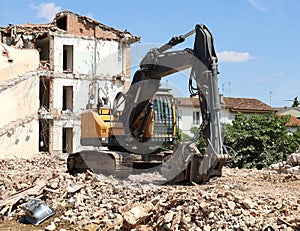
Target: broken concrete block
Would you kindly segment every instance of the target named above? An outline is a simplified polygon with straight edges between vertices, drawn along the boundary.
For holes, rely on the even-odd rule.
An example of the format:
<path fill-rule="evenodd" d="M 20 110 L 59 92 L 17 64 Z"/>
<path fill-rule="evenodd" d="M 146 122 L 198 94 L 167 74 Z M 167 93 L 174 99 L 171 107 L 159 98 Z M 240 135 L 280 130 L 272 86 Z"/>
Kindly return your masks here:
<path fill-rule="evenodd" d="M 230 210 L 234 210 L 236 206 L 235 202 L 231 201 L 229 201 L 227 202 L 227 206 L 228 206 Z"/>
<path fill-rule="evenodd" d="M 45 230 L 50 231 L 54 231 L 56 228 L 56 226 L 54 222 L 51 222 L 51 224 L 45 227 Z"/>
<path fill-rule="evenodd" d="M 244 199 L 242 203 L 243 205 L 246 209 L 250 209 L 254 208 L 254 203 L 249 199 L 245 199 L 245 201 Z"/>
<path fill-rule="evenodd" d="M 151 216 L 153 211 L 154 211 L 154 207 L 152 203 L 150 202 L 145 203 L 147 204 L 138 204 L 140 203 L 134 204 L 129 205 L 131 206 L 126 206 L 122 208 L 119 209 L 123 217 L 124 221 L 126 227 L 131 229 L 136 227 L 136 226 L 141 224 Z"/>
<path fill-rule="evenodd" d="M 292 154 L 288 157 L 287 162 L 288 164 L 292 166 L 300 165 L 300 152 L 297 152 Z"/>

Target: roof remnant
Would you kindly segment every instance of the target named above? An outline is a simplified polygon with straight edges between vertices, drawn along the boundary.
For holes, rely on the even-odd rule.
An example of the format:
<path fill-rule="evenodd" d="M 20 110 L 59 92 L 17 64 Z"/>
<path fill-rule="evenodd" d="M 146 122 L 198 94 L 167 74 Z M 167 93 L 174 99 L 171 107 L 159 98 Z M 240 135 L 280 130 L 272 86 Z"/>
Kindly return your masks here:
<path fill-rule="evenodd" d="M 101 23 L 88 17 L 84 16 L 68 11 L 63 11 L 58 13 L 57 13 L 54 19 L 53 20 L 53 25 L 54 23 L 57 27 L 58 25 L 58 21 L 63 18 L 67 16 L 69 16 L 80 19 L 84 24 L 88 23 L 92 24 L 97 27 L 105 31 L 109 31 L 112 32 L 121 38 L 131 38 L 133 43 L 140 40 L 140 37 L 132 35 L 131 33 L 126 30 L 122 31 L 108 26 Z"/>
<path fill-rule="evenodd" d="M 111 40 L 115 40 L 128 43 L 133 43 L 139 41 L 140 37 L 132 35 L 131 33 L 126 30 L 122 31 L 105 25 L 97 21 L 81 15 L 67 11 L 63 11 L 56 14 L 56 15 L 51 23 L 39 24 L 33 24 L 29 23 L 16 25 L 10 24 L 6 27 L 0 27 L 0 38 L 7 37 L 11 37 L 12 45 L 15 45 L 19 40 L 23 40 L 34 41 L 32 40 L 47 38 L 51 32 L 55 34 L 68 34 L 84 36 L 93 36 L 98 38 Z M 69 17 L 69 19 L 78 19 L 76 20 L 71 20 L 69 22 L 62 20 L 65 17 Z M 90 32 L 87 34 L 83 33 L 79 34 L 84 30 L 82 28 Z M 77 34 L 74 28 L 78 28 L 79 25 L 81 25 Z M 72 30 L 67 30 L 68 28 L 72 28 Z M 69 27 L 66 27 L 68 22 Z M 111 36 L 112 33 L 115 36 Z M 66 25 L 61 25 L 65 23 Z"/>

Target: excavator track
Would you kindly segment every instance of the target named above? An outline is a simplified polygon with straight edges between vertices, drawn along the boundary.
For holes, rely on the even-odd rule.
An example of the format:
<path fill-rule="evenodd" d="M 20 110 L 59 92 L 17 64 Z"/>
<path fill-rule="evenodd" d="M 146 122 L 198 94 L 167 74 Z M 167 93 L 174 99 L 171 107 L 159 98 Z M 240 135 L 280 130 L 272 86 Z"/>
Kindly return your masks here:
<path fill-rule="evenodd" d="M 108 176 L 112 176 L 118 178 L 126 178 L 131 174 L 132 170 L 132 162 L 129 153 L 124 152 L 106 151 L 93 151 L 88 150 L 70 154 L 69 155 L 67 161 L 67 169 L 69 173 L 73 174 L 83 172 L 85 172 L 87 169 L 97 174 L 102 174 Z"/>

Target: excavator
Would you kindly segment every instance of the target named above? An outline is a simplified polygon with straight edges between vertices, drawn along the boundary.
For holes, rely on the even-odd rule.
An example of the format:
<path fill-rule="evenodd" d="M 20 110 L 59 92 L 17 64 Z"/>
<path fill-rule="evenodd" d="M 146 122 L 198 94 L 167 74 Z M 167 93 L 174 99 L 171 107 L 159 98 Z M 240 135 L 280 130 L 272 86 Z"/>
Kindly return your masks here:
<path fill-rule="evenodd" d="M 212 34 L 205 25 L 197 24 L 193 30 L 184 35 L 172 37 L 170 41 L 160 47 L 150 49 L 140 63 L 139 69 L 135 72 L 130 87 L 126 93 L 118 93 L 112 104 L 107 98 L 99 93 L 97 105 L 91 107 L 81 115 L 81 145 L 98 147 L 94 150 L 85 150 L 75 153 L 69 154 L 67 162 L 67 168 L 70 173 L 82 172 L 87 170 L 116 177 L 126 177 L 130 174 L 146 170 L 157 170 L 166 178 L 166 182 L 172 183 L 184 181 L 199 183 L 207 182 L 210 178 L 222 175 L 222 168 L 229 157 L 222 143 L 220 121 L 220 99 L 218 87 L 218 74 L 217 59 Z M 189 68 L 191 68 L 190 76 L 188 85 L 191 97 L 197 97 L 199 101 L 202 119 L 202 123 L 199 130 L 200 132 L 188 142 L 176 142 L 177 124 L 177 114 L 176 101 L 171 93 L 160 89 L 162 78 Z M 181 50 L 171 49 L 181 43 L 195 33 L 194 47 Z M 201 133 L 206 139 L 206 153 L 200 153 L 195 144 Z"/>

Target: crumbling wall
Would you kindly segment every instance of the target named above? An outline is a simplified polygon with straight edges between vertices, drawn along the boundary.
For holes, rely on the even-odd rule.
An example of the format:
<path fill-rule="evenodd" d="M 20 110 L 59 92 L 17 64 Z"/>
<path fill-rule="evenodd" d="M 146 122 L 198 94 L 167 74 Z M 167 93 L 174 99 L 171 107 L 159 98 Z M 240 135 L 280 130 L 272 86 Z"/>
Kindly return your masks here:
<path fill-rule="evenodd" d="M 109 30 L 106 30 L 98 26 L 96 26 L 95 29 L 95 37 L 98 38 L 108 40 L 118 40 L 118 36 L 116 34 Z"/>
<path fill-rule="evenodd" d="M 119 40 L 119 36 L 117 34 L 115 29 L 108 27 L 89 18 L 72 13 L 61 12 L 61 16 L 59 12 L 58 14 L 59 15 L 58 20 L 59 22 L 57 23 L 60 28 L 66 30 L 68 34 L 77 35 L 83 36 L 94 37 L 107 40 Z"/>
<path fill-rule="evenodd" d="M 95 75 L 104 77 L 108 77 L 119 76 L 126 73 L 126 65 L 122 71 L 122 60 L 124 56 L 122 47 L 121 43 L 114 41 L 110 41 L 98 40 L 90 38 L 86 38 L 70 36 L 54 36 L 54 71 L 62 73 L 63 72 L 69 72 L 80 75 L 80 74 L 87 75 Z M 64 46 L 73 46 L 73 51 L 71 55 L 73 56 L 73 70 L 64 70 Z M 126 50 L 127 54 L 129 52 Z"/>
<path fill-rule="evenodd" d="M 68 34 L 80 35 L 85 36 L 89 36 L 93 37 L 95 33 L 95 25 L 92 23 L 88 21 L 83 19 L 84 18 L 77 17 L 74 15 L 68 14 L 67 16 L 66 14 L 67 20 L 66 19 L 67 27 L 66 29 Z"/>
<path fill-rule="evenodd" d="M 15 48 L 2 43 L 0 43 L 0 84 L 4 84 L 7 81 L 22 75 L 27 72 L 33 70 L 37 69 L 39 65 L 39 54 L 37 50 L 31 49 L 17 49 Z"/>
<path fill-rule="evenodd" d="M 38 153 L 39 132 L 37 114 L 39 106 L 39 79 L 37 73 L 28 73 L 28 78 L 17 84 L 0 92 L 0 100 L 1 104 L 0 117 L 0 158 L 14 158 L 14 156 L 21 157 L 28 157 Z"/>

